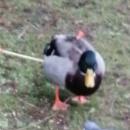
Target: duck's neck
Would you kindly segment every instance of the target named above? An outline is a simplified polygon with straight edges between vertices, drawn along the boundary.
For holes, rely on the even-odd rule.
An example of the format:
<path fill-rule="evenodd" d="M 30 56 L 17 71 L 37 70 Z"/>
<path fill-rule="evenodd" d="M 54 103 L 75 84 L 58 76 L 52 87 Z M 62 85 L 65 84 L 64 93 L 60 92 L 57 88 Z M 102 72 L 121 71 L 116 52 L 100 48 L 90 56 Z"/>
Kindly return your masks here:
<path fill-rule="evenodd" d="M 77 95 L 83 95 L 87 96 L 93 94 L 99 87 L 101 83 L 102 79 L 101 75 L 96 75 L 95 82 L 95 86 L 93 88 L 89 88 L 85 87 L 84 82 L 84 76 L 81 72 L 77 71 L 75 75 L 68 74 L 66 78 L 66 88 L 72 92 L 73 93 Z"/>

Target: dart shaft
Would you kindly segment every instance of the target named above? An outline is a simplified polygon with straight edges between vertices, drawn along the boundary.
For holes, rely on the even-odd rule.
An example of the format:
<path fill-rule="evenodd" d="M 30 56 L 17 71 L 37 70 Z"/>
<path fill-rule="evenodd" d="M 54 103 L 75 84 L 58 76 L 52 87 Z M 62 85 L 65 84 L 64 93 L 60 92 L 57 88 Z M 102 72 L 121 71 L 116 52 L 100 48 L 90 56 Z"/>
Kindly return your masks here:
<path fill-rule="evenodd" d="M 33 57 L 21 54 L 10 51 L 6 50 L 0 48 L 0 53 L 2 53 L 6 55 L 13 56 L 24 59 L 26 59 L 34 61 L 43 63 L 43 59 Z"/>

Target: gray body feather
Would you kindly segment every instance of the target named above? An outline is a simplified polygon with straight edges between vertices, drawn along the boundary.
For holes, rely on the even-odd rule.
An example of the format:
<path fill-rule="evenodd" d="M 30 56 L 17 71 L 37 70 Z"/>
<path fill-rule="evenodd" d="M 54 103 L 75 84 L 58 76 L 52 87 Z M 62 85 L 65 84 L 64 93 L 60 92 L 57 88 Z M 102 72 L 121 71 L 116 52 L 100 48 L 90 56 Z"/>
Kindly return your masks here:
<path fill-rule="evenodd" d="M 78 40 L 74 37 L 73 39 L 69 40 L 66 35 L 57 35 L 54 37 L 56 41 L 56 45 L 57 49 L 61 56 L 70 58 L 70 59 L 74 61 L 72 62 L 78 63 L 80 58 L 80 57 L 84 51 L 89 50 L 94 50 L 93 46 L 85 39 L 83 38 Z M 71 35 L 70 37 L 72 37 Z"/>
<path fill-rule="evenodd" d="M 60 86 L 61 87 L 65 86 L 66 75 L 69 73 L 71 73 L 71 74 L 75 72 L 74 69 L 74 65 L 72 61 L 67 58 L 63 57 L 53 56 L 49 56 L 51 57 L 45 57 L 44 63 L 43 67 L 44 65 L 44 72 L 46 76 L 51 82 Z"/>
<path fill-rule="evenodd" d="M 103 77 L 105 73 L 105 64 L 103 59 L 99 53 L 98 52 L 94 52 L 96 53 L 96 57 L 97 65 L 96 74 L 101 74 Z"/>

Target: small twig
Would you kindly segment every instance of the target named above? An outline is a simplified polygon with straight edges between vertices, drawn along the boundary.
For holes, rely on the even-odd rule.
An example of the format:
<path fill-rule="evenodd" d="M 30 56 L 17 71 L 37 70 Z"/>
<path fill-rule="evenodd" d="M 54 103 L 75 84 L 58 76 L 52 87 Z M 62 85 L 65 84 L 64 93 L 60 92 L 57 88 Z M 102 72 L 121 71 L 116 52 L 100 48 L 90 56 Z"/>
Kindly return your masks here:
<path fill-rule="evenodd" d="M 73 96 L 68 97 L 64 102 L 67 103 L 69 101 L 70 101 Z"/>
<path fill-rule="evenodd" d="M 34 28 L 34 29 L 39 30 L 40 28 L 34 24 L 28 21 L 26 22 L 30 25 Z"/>
<path fill-rule="evenodd" d="M 0 53 L 2 53 L 6 55 L 13 56 L 24 59 L 26 59 L 38 62 L 43 63 L 43 59 L 33 57 L 21 54 L 10 51 L 2 49 L 1 47 L 0 49 Z"/>
<path fill-rule="evenodd" d="M 29 27 L 27 25 L 23 30 L 18 36 L 18 39 L 20 39 L 25 35 L 27 30 L 28 30 Z"/>
<path fill-rule="evenodd" d="M 36 127 L 42 123 L 44 123 L 55 116 L 56 114 L 55 112 L 54 114 L 46 117 L 42 120 L 35 122 L 37 121 L 35 121 L 31 123 L 27 126 L 20 128 L 15 129 L 17 130 L 24 130 L 31 127 Z"/>
<path fill-rule="evenodd" d="M 18 97 L 17 99 L 21 102 L 29 106 L 34 108 L 38 108 L 38 109 L 40 108 L 35 105 L 31 103 L 30 103 L 23 99 Z"/>

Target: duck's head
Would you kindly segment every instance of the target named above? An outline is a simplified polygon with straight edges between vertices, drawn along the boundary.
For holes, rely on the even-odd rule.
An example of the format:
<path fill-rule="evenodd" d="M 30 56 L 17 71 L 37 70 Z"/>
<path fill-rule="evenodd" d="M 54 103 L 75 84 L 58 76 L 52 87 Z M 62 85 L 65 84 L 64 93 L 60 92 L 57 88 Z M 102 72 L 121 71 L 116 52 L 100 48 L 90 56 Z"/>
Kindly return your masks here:
<path fill-rule="evenodd" d="M 85 87 L 89 88 L 93 88 L 95 86 L 95 82 L 96 70 L 97 67 L 96 56 L 95 52 L 91 51 L 92 50 L 88 50 L 86 51 L 82 54 L 80 59 L 79 62 L 79 67 L 81 72 L 84 73 L 85 77 L 84 75 L 85 81 L 84 79 L 85 83 L 84 81 Z"/>

